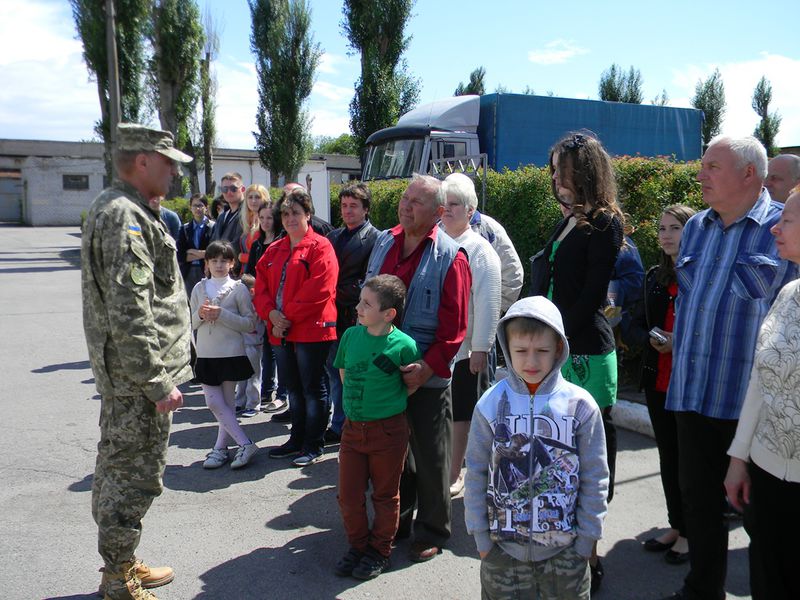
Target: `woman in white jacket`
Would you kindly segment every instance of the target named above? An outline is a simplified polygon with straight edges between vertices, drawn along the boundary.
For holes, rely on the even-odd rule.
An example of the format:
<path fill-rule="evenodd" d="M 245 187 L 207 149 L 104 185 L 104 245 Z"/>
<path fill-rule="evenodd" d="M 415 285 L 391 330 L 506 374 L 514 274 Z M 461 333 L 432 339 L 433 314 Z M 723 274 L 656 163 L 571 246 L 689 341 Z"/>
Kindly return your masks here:
<path fill-rule="evenodd" d="M 800 521 L 796 514 L 800 501 L 800 280 L 794 280 L 783 288 L 761 325 L 748 387 L 733 443 L 728 452 L 731 458 L 725 486 L 729 500 L 739 510 L 748 505 L 745 521 L 750 537 L 751 592 L 754 600 L 786 600 L 800 598 L 800 580 L 797 576 L 797 541 L 800 536 Z M 772 229 L 780 258 L 800 264 L 800 185 L 788 197 L 780 220 Z"/>
<path fill-rule="evenodd" d="M 465 175 L 459 173 L 448 176 L 443 183 L 446 197 L 445 208 L 441 221 L 444 231 L 466 251 L 472 275 L 472 287 L 470 293 L 467 333 L 456 356 L 451 386 L 453 409 L 452 458 L 450 472 L 451 496 L 457 495 L 464 487 L 461 469 L 466 449 L 471 418 L 476 402 L 491 384 L 487 357 L 494 343 L 501 305 L 501 266 L 500 259 L 490 243 L 470 228 L 470 219 L 477 206 L 477 197 L 473 182 Z"/>

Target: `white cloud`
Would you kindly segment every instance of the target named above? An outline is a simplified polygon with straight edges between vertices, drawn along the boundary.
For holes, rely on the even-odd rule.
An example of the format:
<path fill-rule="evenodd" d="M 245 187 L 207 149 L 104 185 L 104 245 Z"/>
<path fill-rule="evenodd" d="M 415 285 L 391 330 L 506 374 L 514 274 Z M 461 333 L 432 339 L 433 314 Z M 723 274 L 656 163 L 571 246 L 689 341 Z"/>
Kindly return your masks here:
<path fill-rule="evenodd" d="M 588 50 L 577 45 L 571 40 L 558 39 L 545 44 L 543 49 L 529 51 L 528 58 L 531 62 L 542 65 L 546 65 L 561 64 L 576 56 L 588 53 Z"/>
<path fill-rule="evenodd" d="M 335 75 L 339 74 L 341 70 L 340 67 L 344 67 L 348 70 L 352 69 L 356 63 L 355 59 L 352 58 L 345 55 L 341 55 L 328 52 L 324 52 L 321 56 L 317 70 L 320 73 Z"/>
<path fill-rule="evenodd" d="M 319 95 L 327 100 L 335 102 L 335 103 L 347 105 L 354 94 L 353 88 L 348 88 L 326 82 L 318 81 L 313 85 L 312 95 Z"/>
<path fill-rule="evenodd" d="M 764 75 L 772 85 L 772 102 L 770 108 L 780 114 L 782 120 L 776 142 L 779 146 L 800 145 L 800 80 L 796 77 L 800 69 L 800 60 L 779 55 L 762 52 L 759 58 L 753 60 L 715 65 L 690 65 L 679 71 L 674 72 L 673 82 L 680 94 L 671 104 L 675 106 L 689 106 L 697 81 L 706 78 L 712 74 L 715 68 L 719 68 L 725 88 L 726 112 L 722 127 L 722 133 L 735 136 L 751 135 L 760 119 L 752 109 L 751 101 L 754 89 L 760 78 Z"/>

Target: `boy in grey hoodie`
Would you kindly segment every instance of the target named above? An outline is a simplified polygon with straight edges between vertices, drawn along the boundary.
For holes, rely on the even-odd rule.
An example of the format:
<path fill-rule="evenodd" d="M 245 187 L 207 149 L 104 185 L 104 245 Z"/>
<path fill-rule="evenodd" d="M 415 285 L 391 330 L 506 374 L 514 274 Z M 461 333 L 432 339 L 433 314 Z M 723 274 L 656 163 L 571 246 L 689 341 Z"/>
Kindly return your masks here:
<path fill-rule="evenodd" d="M 601 413 L 590 394 L 562 377 L 560 369 L 570 353 L 561 316 L 554 304 L 542 296 L 524 298 L 515 303 L 498 324 L 498 339 L 508 367 L 508 377 L 494 385 L 481 397 L 473 413 L 466 456 L 465 517 L 468 532 L 474 536 L 481 559 L 482 598 L 489 600 L 511 597 L 537 597 L 541 600 L 589 599 L 590 580 L 588 562 L 595 541 L 601 539 L 609 478 Z"/>

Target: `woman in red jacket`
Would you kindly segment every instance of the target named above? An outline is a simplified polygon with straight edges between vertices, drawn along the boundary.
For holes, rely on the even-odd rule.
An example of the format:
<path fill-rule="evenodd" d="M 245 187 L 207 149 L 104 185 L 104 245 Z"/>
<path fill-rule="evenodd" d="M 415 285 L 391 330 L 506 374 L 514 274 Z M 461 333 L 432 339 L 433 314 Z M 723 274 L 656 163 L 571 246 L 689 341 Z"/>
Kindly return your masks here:
<path fill-rule="evenodd" d="M 296 188 L 284 194 L 279 203 L 280 216 L 286 235 L 269 246 L 257 264 L 254 303 L 257 313 L 266 323 L 270 343 L 275 351 L 280 379 L 288 388 L 291 416 L 291 434 L 286 443 L 269 451 L 270 458 L 294 458 L 293 465 L 300 467 L 311 465 L 321 458 L 324 444 L 323 437 L 328 421 L 329 403 L 324 366 L 331 342 L 336 339 L 336 321 L 335 292 L 338 275 L 338 263 L 332 246 L 326 238 L 315 233 L 310 226 L 312 199 L 304 188 Z"/>

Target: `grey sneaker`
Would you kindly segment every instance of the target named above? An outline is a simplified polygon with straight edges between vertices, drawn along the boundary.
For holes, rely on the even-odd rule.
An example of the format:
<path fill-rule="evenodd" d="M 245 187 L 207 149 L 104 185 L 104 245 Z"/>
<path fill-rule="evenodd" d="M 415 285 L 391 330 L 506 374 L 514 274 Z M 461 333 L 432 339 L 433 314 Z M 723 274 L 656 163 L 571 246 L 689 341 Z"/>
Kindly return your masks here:
<path fill-rule="evenodd" d="M 259 449 L 256 444 L 251 442 L 247 444 L 240 446 L 237 451 L 234 459 L 231 464 L 231 469 L 237 469 L 246 466 L 252 457 L 257 453 Z"/>
<path fill-rule="evenodd" d="M 208 469 L 215 469 L 220 467 L 230 460 L 227 448 L 219 449 L 215 448 L 207 454 L 207 457 L 203 464 L 203 468 Z"/>
<path fill-rule="evenodd" d="M 292 461 L 292 464 L 297 467 L 304 467 L 309 466 L 321 460 L 322 456 L 321 454 L 304 453 L 300 456 L 296 458 Z"/>

